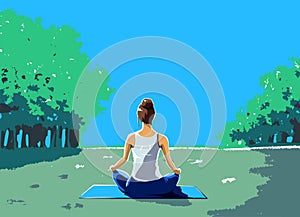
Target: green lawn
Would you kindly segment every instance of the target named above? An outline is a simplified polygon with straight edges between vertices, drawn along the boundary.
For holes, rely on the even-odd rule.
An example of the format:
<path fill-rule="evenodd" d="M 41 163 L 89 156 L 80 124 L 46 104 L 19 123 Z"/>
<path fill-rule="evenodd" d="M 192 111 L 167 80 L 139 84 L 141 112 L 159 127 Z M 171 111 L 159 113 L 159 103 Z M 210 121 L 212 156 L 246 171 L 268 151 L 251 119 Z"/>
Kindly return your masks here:
<path fill-rule="evenodd" d="M 179 164 L 182 171 L 180 185 L 195 185 L 207 195 L 208 200 L 151 200 L 115 199 L 111 200 L 107 199 L 89 200 L 79 199 L 80 194 L 93 184 L 113 184 L 108 167 L 116 161 L 123 151 L 119 150 L 97 149 L 84 149 L 79 155 L 60 159 L 52 162 L 45 162 L 28 165 L 14 170 L 0 169 L 0 208 L 1 214 L 8 214 L 12 216 L 124 216 L 151 216 L 163 214 L 174 216 L 183 216 L 187 214 L 194 214 L 198 216 L 207 216 L 207 211 L 212 210 L 231 208 L 243 204 L 247 200 L 257 196 L 257 186 L 267 183 L 267 178 L 249 172 L 250 168 L 265 167 L 265 154 L 254 151 L 232 151 L 218 150 L 212 159 L 203 167 L 193 163 L 204 152 L 208 154 L 213 151 L 195 150 L 172 150 L 171 155 L 177 165 Z M 163 174 L 170 172 L 166 166 L 163 157 L 160 157 L 160 167 Z M 237 180 L 230 183 L 222 184 L 222 179 L 233 177 Z M 130 171 L 131 165 L 131 159 L 122 169 Z M 75 169 L 76 164 L 84 165 L 84 168 Z M 36 188 L 29 187 L 36 184 L 40 185 Z M 64 179 L 58 176 L 69 175 Z"/>

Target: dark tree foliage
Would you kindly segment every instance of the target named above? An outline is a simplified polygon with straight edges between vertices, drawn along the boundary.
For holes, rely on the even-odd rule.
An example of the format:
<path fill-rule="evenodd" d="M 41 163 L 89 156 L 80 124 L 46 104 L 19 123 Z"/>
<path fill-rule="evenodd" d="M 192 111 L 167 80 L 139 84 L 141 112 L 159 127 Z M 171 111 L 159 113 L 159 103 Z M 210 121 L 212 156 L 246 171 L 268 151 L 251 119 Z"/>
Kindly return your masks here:
<path fill-rule="evenodd" d="M 294 67 L 281 66 L 277 67 L 274 71 L 266 74 L 261 77 L 260 83 L 264 90 L 262 94 L 256 96 L 248 102 L 247 106 L 239 111 L 234 121 L 227 123 L 223 139 L 223 143 L 225 147 L 263 146 L 268 145 L 295 145 L 300 143 L 300 76 L 299 67 L 300 59 L 291 58 L 294 64 Z"/>
<path fill-rule="evenodd" d="M 239 140 L 244 140 L 248 146 L 261 146 L 273 144 L 300 143 L 300 100 L 291 100 L 291 107 L 286 107 L 286 110 L 277 112 L 273 110 L 266 116 L 259 116 L 257 119 L 257 123 L 252 126 L 249 130 L 242 130 L 244 131 L 237 130 L 233 130 L 231 134 L 232 142 Z M 268 117 L 270 119 L 270 123 L 266 122 Z M 288 137 L 290 139 L 288 142 Z"/>

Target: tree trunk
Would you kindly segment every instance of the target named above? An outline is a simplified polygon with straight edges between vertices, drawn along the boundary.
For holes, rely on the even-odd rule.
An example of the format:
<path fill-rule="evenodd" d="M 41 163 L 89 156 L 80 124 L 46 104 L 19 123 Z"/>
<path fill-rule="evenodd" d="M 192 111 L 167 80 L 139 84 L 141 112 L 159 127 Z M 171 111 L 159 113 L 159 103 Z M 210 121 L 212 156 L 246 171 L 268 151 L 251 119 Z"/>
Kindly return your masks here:
<path fill-rule="evenodd" d="M 57 131 L 58 129 L 58 132 L 56 132 L 56 140 L 55 138 L 56 142 L 56 146 L 58 147 L 62 147 L 62 127 L 60 126 L 58 127 L 57 125 L 56 130 Z"/>
<path fill-rule="evenodd" d="M 79 142 L 78 144 L 79 138 L 79 130 L 77 129 L 70 129 L 69 137 L 69 141 L 70 147 L 75 148 L 79 146 Z"/>
<path fill-rule="evenodd" d="M 16 148 L 20 147 L 19 146 L 19 144 L 18 137 L 17 139 L 19 133 L 20 133 L 21 128 L 18 124 L 15 128 L 15 140 Z M 20 146 L 21 148 L 21 143 Z M 21 142 L 22 144 L 22 141 Z"/>
<path fill-rule="evenodd" d="M 269 136 L 268 141 L 270 143 L 274 143 L 274 134 L 271 136 Z"/>
<path fill-rule="evenodd" d="M 1 133 L 1 138 L 0 142 L 1 146 L 2 149 L 6 147 L 4 147 L 4 142 L 5 138 L 6 130 L 2 130 Z"/>
<path fill-rule="evenodd" d="M 6 148 L 7 149 L 14 149 L 15 147 L 15 139 L 14 130 L 7 129 L 9 130 L 8 142 Z"/>
<path fill-rule="evenodd" d="M 26 141 L 26 134 L 22 126 L 21 130 L 22 128 L 22 133 L 21 144 L 21 148 L 27 148 Z"/>
<path fill-rule="evenodd" d="M 37 148 L 38 146 L 38 144 L 40 136 L 40 125 L 42 124 L 37 124 L 35 125 L 30 129 L 29 134 L 29 147 L 32 147 Z"/>
<path fill-rule="evenodd" d="M 52 126 L 54 127 L 48 128 L 51 132 L 50 139 L 50 148 L 55 147 L 56 147 L 56 135 L 57 133 L 56 126 Z"/>
<path fill-rule="evenodd" d="M 41 125 L 38 127 L 40 127 L 39 131 L 40 131 L 39 139 L 40 143 L 40 148 L 42 148 L 46 147 L 46 142 L 47 132 L 47 128 L 46 128 Z"/>
<path fill-rule="evenodd" d="M 281 135 L 281 143 L 287 143 L 287 137 L 289 136 L 286 132 L 282 132 Z"/>
<path fill-rule="evenodd" d="M 69 132 L 68 128 L 65 128 L 65 135 L 64 148 L 68 148 L 69 138 Z"/>
<path fill-rule="evenodd" d="M 31 127 L 30 127 L 26 125 L 22 125 L 23 134 L 22 137 L 22 141 L 21 148 L 27 148 L 26 139 L 26 135 L 28 135 L 28 141 L 29 139 L 28 143 L 28 147 L 30 147 L 30 137 Z"/>
<path fill-rule="evenodd" d="M 300 123 L 295 119 L 290 122 L 293 124 L 294 137 L 293 135 L 293 143 L 300 143 Z"/>

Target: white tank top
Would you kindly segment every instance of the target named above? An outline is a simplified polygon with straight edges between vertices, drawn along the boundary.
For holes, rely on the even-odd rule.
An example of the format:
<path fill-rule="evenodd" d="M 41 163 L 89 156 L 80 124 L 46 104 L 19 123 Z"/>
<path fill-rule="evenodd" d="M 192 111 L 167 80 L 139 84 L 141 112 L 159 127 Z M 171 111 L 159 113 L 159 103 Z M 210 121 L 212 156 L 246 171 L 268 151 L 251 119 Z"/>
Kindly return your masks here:
<path fill-rule="evenodd" d="M 160 148 L 158 142 L 158 133 L 150 137 L 143 137 L 136 132 L 134 133 L 135 137 L 135 143 L 133 149 L 132 147 L 133 159 L 133 163 L 132 178 L 133 178 L 138 181 L 150 181 L 159 179 L 163 176 L 160 173 L 158 163 L 158 159 Z"/>

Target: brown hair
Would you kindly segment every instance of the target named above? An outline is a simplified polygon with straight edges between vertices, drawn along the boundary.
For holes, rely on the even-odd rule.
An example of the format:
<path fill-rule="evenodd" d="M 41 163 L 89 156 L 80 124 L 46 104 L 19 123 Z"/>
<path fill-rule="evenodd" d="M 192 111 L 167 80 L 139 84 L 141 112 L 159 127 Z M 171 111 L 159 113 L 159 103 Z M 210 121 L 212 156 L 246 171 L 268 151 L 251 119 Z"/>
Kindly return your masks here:
<path fill-rule="evenodd" d="M 154 105 L 152 100 L 148 98 L 144 98 L 141 103 L 138 107 L 138 109 L 137 114 L 139 119 L 146 124 L 152 124 L 152 121 L 154 117 L 155 113 Z"/>

